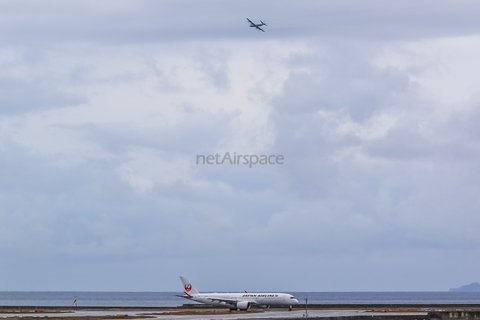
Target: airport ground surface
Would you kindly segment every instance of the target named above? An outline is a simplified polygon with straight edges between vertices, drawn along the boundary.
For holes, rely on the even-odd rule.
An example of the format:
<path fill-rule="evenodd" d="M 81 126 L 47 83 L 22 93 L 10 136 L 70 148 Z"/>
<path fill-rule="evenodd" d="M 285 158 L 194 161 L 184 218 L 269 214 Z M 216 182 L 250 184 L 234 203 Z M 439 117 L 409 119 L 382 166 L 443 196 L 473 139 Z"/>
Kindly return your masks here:
<path fill-rule="evenodd" d="M 75 310 L 69 307 L 28 307 L 0 306 L 0 318 L 27 320 L 36 320 L 40 317 L 53 320 L 69 320 L 73 317 L 77 320 L 142 319 L 195 320 L 201 319 L 208 320 L 217 320 L 226 319 L 230 320 L 243 319 L 282 319 L 305 318 L 305 306 L 299 305 L 292 311 L 288 311 L 288 308 L 270 309 L 251 309 L 247 311 L 238 311 L 230 312 L 228 308 L 217 308 L 195 305 L 180 307 L 154 307 L 150 308 L 146 307 L 139 308 L 131 307 L 80 307 Z M 313 305 L 308 307 L 308 318 L 317 318 L 339 320 L 365 320 L 369 319 L 380 320 L 424 320 L 429 319 L 429 313 L 438 311 L 443 312 L 480 312 L 480 305 Z"/>
<path fill-rule="evenodd" d="M 74 317 L 74 318 L 80 320 L 133 319 L 176 319 L 180 320 L 217 319 L 267 319 L 265 318 L 276 319 L 305 318 L 305 310 L 295 310 L 291 311 L 279 310 L 274 310 L 262 312 L 220 312 L 205 314 L 206 313 L 188 314 L 181 312 L 169 312 L 119 311 L 77 310 L 77 311 L 66 313 L 25 313 L 21 314 L 15 313 L 0 314 L 0 317 L 5 318 L 28 320 L 28 318 L 33 319 L 40 317 L 55 320 L 62 320 Z M 329 318 L 333 317 L 338 318 L 351 317 L 358 318 L 358 320 L 363 320 L 364 317 L 357 317 L 365 314 L 370 319 L 374 316 L 380 316 L 384 319 L 385 313 L 367 313 L 363 310 L 310 310 L 308 313 L 308 318 Z M 389 313 L 389 316 L 403 316 L 412 315 L 419 316 L 418 319 L 422 319 L 428 314 L 424 312 L 422 313 Z M 413 319 L 409 316 L 402 319 Z M 392 317 L 392 320 L 396 319 L 400 320 L 396 317 Z"/>

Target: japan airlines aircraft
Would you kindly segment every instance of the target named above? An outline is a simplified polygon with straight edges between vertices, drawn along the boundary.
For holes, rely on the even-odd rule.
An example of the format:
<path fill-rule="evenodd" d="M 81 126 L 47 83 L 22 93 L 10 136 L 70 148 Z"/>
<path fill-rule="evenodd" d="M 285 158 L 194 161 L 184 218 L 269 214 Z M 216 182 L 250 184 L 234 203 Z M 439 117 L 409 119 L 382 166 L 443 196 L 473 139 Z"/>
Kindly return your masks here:
<path fill-rule="evenodd" d="M 263 26 L 267 26 L 268 25 L 264 23 L 264 22 L 260 20 L 261 23 L 260 24 L 256 24 L 251 21 L 251 20 L 247 18 L 248 22 L 250 23 L 250 27 L 254 27 L 259 30 L 263 32 L 266 32 L 261 28 L 259 27 Z"/>
<path fill-rule="evenodd" d="M 245 290 L 245 293 L 201 293 L 184 277 L 180 276 L 184 289 L 185 295 L 177 295 L 181 297 L 198 302 L 218 306 L 230 306 L 230 310 L 236 310 L 237 308 L 241 310 L 248 310 L 253 305 L 267 308 L 273 306 L 288 305 L 290 310 L 292 310 L 292 305 L 298 304 L 298 300 L 292 295 L 283 293 L 247 293 Z"/>

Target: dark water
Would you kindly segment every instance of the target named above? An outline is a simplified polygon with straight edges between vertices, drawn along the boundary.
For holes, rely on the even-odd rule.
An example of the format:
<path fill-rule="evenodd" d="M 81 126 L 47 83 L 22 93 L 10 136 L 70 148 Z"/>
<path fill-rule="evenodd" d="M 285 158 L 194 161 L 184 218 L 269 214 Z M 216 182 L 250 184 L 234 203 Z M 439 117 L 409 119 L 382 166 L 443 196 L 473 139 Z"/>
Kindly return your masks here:
<path fill-rule="evenodd" d="M 182 298 L 173 296 L 178 292 L 0 292 L 0 306 L 71 306 L 76 298 L 78 306 L 133 306 L 149 307 L 178 306 L 190 302 Z M 480 304 L 480 292 L 467 293 L 457 292 L 291 292 L 303 304 L 308 296 L 308 304 Z"/>

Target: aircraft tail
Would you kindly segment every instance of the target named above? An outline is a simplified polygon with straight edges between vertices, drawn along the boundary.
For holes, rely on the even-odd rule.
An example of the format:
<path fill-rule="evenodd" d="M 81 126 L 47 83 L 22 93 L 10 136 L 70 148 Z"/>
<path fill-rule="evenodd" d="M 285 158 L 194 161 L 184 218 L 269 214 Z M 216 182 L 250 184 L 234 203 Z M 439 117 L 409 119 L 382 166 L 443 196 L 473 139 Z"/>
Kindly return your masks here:
<path fill-rule="evenodd" d="M 263 24 L 262 25 L 268 26 L 266 23 L 261 20 L 259 21 Z"/>
<path fill-rule="evenodd" d="M 199 294 L 198 290 L 185 278 L 186 277 L 181 276 L 180 277 L 180 278 L 182 282 L 184 289 L 185 294 L 189 295 L 194 294 L 192 295 Z"/>

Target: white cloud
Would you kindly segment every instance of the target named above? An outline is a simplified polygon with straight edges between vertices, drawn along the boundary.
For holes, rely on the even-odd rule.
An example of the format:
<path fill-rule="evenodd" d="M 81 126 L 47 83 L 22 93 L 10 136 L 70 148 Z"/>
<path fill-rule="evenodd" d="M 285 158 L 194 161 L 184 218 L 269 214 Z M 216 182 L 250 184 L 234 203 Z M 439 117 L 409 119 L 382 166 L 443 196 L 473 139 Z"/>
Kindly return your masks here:
<path fill-rule="evenodd" d="M 462 37 L 430 39 L 421 41 L 402 43 L 397 43 L 387 46 L 384 53 L 377 61 L 377 65 L 381 67 L 391 66 L 408 73 L 410 80 L 419 85 L 419 90 L 425 98 L 431 100 L 438 108 L 442 106 L 443 117 L 449 118 L 452 112 L 458 112 L 459 109 L 471 106 L 472 102 L 476 104 L 479 98 L 476 83 L 476 75 L 480 70 L 480 63 L 475 59 L 480 50 L 480 38 L 475 35 Z"/>

